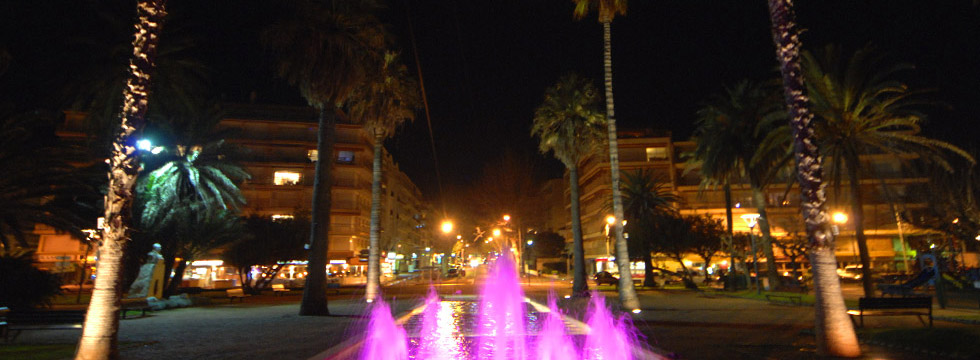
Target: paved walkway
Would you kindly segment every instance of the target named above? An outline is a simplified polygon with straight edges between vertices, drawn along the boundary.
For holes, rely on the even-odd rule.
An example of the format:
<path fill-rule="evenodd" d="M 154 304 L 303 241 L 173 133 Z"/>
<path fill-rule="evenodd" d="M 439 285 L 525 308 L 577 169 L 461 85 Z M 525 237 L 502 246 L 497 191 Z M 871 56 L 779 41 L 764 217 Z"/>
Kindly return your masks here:
<path fill-rule="evenodd" d="M 292 292 L 283 297 L 264 295 L 250 297 L 244 304 L 228 304 L 218 300 L 215 305 L 155 312 L 144 318 L 122 320 L 120 329 L 121 353 L 125 359 L 306 359 L 360 334 L 365 319 L 361 317 L 365 307 L 356 289 L 348 289 L 341 295 L 331 296 L 331 311 L 337 316 L 325 317 L 297 316 L 301 291 Z M 644 311 L 634 317 L 634 324 L 649 344 L 685 359 L 815 359 L 812 331 L 813 309 L 809 306 L 774 305 L 763 301 L 716 296 L 710 297 L 690 291 L 641 290 L 640 295 Z M 405 284 L 387 288 L 395 313 L 403 313 L 420 304 L 427 288 L 426 284 Z M 76 343 L 81 331 L 28 331 L 16 339 L 19 344 Z M 862 345 L 867 358 L 908 359 L 939 358 L 904 352 L 878 346 Z M 540 281 L 524 287 L 530 296 L 542 303 L 553 286 L 560 295 L 568 291 L 566 282 Z M 868 327 L 922 327 L 916 317 L 878 317 L 865 320 Z M 475 286 L 470 278 L 435 286 L 441 294 L 473 293 Z M 961 309 L 936 310 L 936 314 L 980 314 L 978 310 Z M 936 320 L 936 327 L 975 326 Z M 607 291 L 602 293 L 615 301 L 615 292 Z M 568 308 L 576 308 L 575 303 L 565 303 Z"/>

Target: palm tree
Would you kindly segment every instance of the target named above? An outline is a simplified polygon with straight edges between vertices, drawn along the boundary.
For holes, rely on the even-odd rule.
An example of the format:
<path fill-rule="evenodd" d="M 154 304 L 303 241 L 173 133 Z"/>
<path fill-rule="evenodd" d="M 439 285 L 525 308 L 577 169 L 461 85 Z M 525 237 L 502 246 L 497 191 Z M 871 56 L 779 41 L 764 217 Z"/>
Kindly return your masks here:
<path fill-rule="evenodd" d="M 178 221 L 173 228 L 172 237 L 180 240 L 175 253 L 180 260 L 173 265 L 173 276 L 166 284 L 164 290 L 165 296 L 177 294 L 187 265 L 195 260 L 207 255 L 208 251 L 224 246 L 242 237 L 246 234 L 243 228 L 244 224 L 237 211 L 215 208 L 204 208 L 190 204 L 176 209 Z"/>
<path fill-rule="evenodd" d="M 973 163 L 973 158 L 966 152 L 951 144 L 919 135 L 924 116 L 911 108 L 919 103 L 907 85 L 895 79 L 896 73 L 911 67 L 904 64 L 889 66 L 869 47 L 861 48 L 843 64 L 836 47 L 828 46 L 820 56 L 803 51 L 803 69 L 806 76 L 819 142 L 831 164 L 830 176 L 836 189 L 843 183 L 841 179 L 844 171 L 850 191 L 851 212 L 862 266 L 862 281 L 866 297 L 874 297 L 875 291 L 871 274 L 871 267 L 863 221 L 863 204 L 860 174 L 863 166 L 860 156 L 871 154 L 888 154 L 900 159 L 915 155 L 944 165 L 948 172 L 952 170 L 940 154 L 945 151 L 955 153 Z"/>
<path fill-rule="evenodd" d="M 309 248 L 308 274 L 299 315 L 329 315 L 326 293 L 326 267 L 331 200 L 332 175 L 336 119 L 339 108 L 366 78 L 368 72 L 380 61 L 384 40 L 380 22 L 370 13 L 375 7 L 372 1 L 349 0 L 303 1 L 295 3 L 291 18 L 274 24 L 263 32 L 263 44 L 277 56 L 277 74 L 298 88 L 308 103 L 319 111 L 317 151 L 321 160 L 316 162 L 311 217 L 311 230 Z"/>
<path fill-rule="evenodd" d="M 574 15 L 576 19 L 582 19 L 591 11 L 597 11 L 599 21 L 603 27 L 604 82 L 606 106 L 607 131 L 609 151 L 613 212 L 616 220 L 614 227 L 616 238 L 616 257 L 617 267 L 626 274 L 630 274 L 629 257 L 626 240 L 623 233 L 622 221 L 624 217 L 620 187 L 620 180 L 616 123 L 615 121 L 612 82 L 611 33 L 611 23 L 616 15 L 625 15 L 627 6 L 627 0 L 572 0 L 575 4 Z M 633 285 L 632 276 L 620 276 L 619 296 L 624 307 L 630 309 L 640 309 L 640 304 Z"/>
<path fill-rule="evenodd" d="M 47 135 L 38 131 L 38 124 L 53 123 L 55 114 L 43 112 L 11 113 L 16 110 L 0 109 L 0 171 L 3 175 L 0 179 L 0 247 L 11 251 L 14 247 L 29 248 L 26 236 L 33 231 L 35 224 L 42 223 L 59 230 L 68 232 L 79 238 L 87 238 L 81 229 L 92 227 L 94 218 L 98 216 L 96 209 L 80 206 L 79 197 L 96 194 L 95 189 L 80 181 L 77 170 L 63 159 L 76 150 L 57 143 L 46 143 Z"/>
<path fill-rule="evenodd" d="M 380 228 L 382 164 L 383 143 L 403 122 L 414 120 L 415 113 L 419 100 L 417 84 L 409 75 L 405 66 L 401 64 L 397 53 L 389 52 L 384 55 L 384 61 L 377 74 L 373 74 L 372 79 L 356 91 L 351 102 L 350 115 L 352 120 L 365 123 L 367 128 L 374 133 L 374 148 L 371 215 L 370 222 L 370 240 L 365 297 L 367 301 L 374 301 L 380 290 Z"/>
<path fill-rule="evenodd" d="M 639 229 L 647 228 L 656 222 L 658 217 L 675 213 L 673 205 L 678 199 L 665 185 L 665 183 L 655 178 L 651 171 L 641 169 L 635 172 L 624 174 L 623 191 L 624 214 L 630 222 L 637 224 Z M 633 242 L 637 243 L 634 249 L 639 248 L 643 260 L 645 264 L 645 273 L 644 286 L 649 287 L 654 286 L 653 269 L 651 250 L 648 240 L 635 236 Z"/>
<path fill-rule="evenodd" d="M 228 161 L 223 139 L 201 145 L 175 145 L 172 150 L 149 157 L 144 163 L 144 169 L 151 171 L 139 179 L 137 186 L 138 205 L 142 207 L 139 214 L 139 222 L 147 237 L 162 244 L 165 263 L 165 274 L 176 266 L 174 281 L 165 283 L 167 291 L 176 291 L 184 261 L 175 263 L 176 258 L 190 259 L 187 255 L 180 254 L 181 250 L 190 247 L 200 247 L 207 242 L 200 238 L 200 232 L 183 231 L 189 227 L 216 227 L 219 221 L 232 220 L 232 216 L 223 213 L 236 214 L 245 200 L 236 184 L 251 177 L 244 169 Z M 198 218 L 200 214 L 208 215 L 207 219 Z M 179 236 L 179 234 L 188 234 L 196 236 Z"/>
<path fill-rule="evenodd" d="M 603 115 L 598 108 L 599 94 L 592 82 L 573 74 L 562 77 L 557 84 L 546 91 L 544 101 L 535 111 L 531 135 L 540 137 L 539 150 L 543 153 L 551 152 L 565 165 L 569 172 L 574 267 L 573 294 L 577 296 L 588 296 L 588 289 L 585 276 L 584 251 L 581 226 L 578 163 L 588 156 L 599 150 L 602 138 Z"/>
<path fill-rule="evenodd" d="M 132 223 L 133 188 L 140 170 L 139 158 L 136 146 L 136 136 L 142 130 L 149 96 L 150 74 L 154 66 L 156 47 L 166 14 L 166 0 L 142 0 L 137 3 L 137 20 L 127 85 L 123 92 L 123 104 L 120 119 L 109 160 L 109 181 L 105 202 L 105 225 L 99 250 L 98 271 L 93 292 L 76 354 L 76 359 L 118 359 L 118 315 L 120 306 L 122 258 L 130 237 L 129 230 Z"/>
<path fill-rule="evenodd" d="M 714 97 L 697 111 L 697 127 L 694 138 L 697 144 L 693 160 L 700 163 L 705 180 L 703 186 L 714 182 L 726 182 L 747 176 L 753 196 L 753 202 L 760 216 L 758 223 L 762 238 L 761 246 L 766 257 L 769 283 L 775 286 L 779 280 L 772 248 L 772 240 L 766 205 L 765 189 L 788 161 L 789 141 L 768 143 L 764 141 L 786 116 L 774 90 L 760 84 L 743 81 L 725 91 L 724 95 Z"/>
<path fill-rule="evenodd" d="M 783 81 L 784 95 L 792 133 L 797 175 L 801 191 L 801 210 L 805 222 L 810 251 L 810 262 L 813 270 L 815 294 L 815 332 L 818 355 L 852 357 L 859 356 L 861 352 L 851 320 L 847 314 L 838 276 L 836 272 L 835 242 L 826 208 L 826 198 L 824 190 L 822 158 L 814 135 L 813 115 L 809 108 L 807 92 L 800 63 L 801 44 L 791 0 L 767 0 L 772 27 L 773 39 Z"/>

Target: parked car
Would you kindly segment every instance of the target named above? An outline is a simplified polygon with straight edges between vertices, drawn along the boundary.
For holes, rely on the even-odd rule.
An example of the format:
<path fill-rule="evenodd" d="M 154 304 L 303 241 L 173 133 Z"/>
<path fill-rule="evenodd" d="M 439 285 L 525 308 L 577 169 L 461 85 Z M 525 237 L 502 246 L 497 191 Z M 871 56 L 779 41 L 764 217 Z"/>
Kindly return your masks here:
<path fill-rule="evenodd" d="M 595 274 L 594 279 L 597 285 L 609 284 L 610 285 L 617 285 L 619 281 L 619 278 L 606 271 L 602 271 Z"/>
<path fill-rule="evenodd" d="M 465 272 L 463 269 L 457 268 L 451 268 L 447 270 L 447 278 L 463 277 L 465 276 Z"/>

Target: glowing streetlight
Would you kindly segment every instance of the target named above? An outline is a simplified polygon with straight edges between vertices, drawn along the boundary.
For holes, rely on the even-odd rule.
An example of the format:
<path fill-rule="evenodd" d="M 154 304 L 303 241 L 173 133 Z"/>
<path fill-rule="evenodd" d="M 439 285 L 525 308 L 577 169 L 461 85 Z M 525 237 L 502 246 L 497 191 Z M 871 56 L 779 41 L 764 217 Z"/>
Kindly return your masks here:
<path fill-rule="evenodd" d="M 510 215 L 504 214 L 506 215 L 502 215 L 504 216 L 502 217 L 505 222 L 509 222 L 511 218 Z"/>
<path fill-rule="evenodd" d="M 501 235 L 501 230 L 498 228 L 494 228 L 492 232 L 493 236 L 498 237 L 502 236 Z"/>
<path fill-rule="evenodd" d="M 612 226 L 615 222 L 615 216 L 611 215 L 609 215 L 606 217 L 606 221 L 609 226 Z"/>
<path fill-rule="evenodd" d="M 451 232 L 452 232 L 454 226 L 452 221 L 450 220 L 444 220 L 441 224 L 441 228 L 442 232 L 447 234 Z"/>
<path fill-rule="evenodd" d="M 848 219 L 848 215 L 842 212 L 836 212 L 832 214 L 832 219 L 834 223 L 839 224 L 843 224 L 847 223 Z"/>
<path fill-rule="evenodd" d="M 459 235 L 456 236 L 457 240 L 461 240 L 462 239 L 462 235 L 457 234 Z"/>

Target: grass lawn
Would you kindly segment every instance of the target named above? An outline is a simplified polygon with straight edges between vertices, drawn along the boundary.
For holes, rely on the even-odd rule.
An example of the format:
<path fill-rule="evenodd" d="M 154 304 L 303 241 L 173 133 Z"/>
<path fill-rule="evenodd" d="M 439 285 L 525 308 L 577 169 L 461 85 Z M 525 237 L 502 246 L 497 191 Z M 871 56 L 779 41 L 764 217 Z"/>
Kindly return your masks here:
<path fill-rule="evenodd" d="M 0 358 L 8 360 L 43 360 L 56 359 L 73 358 L 77 344 L 55 344 L 33 345 L 7 344 L 0 345 Z"/>
<path fill-rule="evenodd" d="M 773 295 L 781 295 L 800 296 L 803 305 L 813 305 L 815 301 L 813 294 L 809 293 L 805 294 L 797 292 L 763 291 L 760 295 L 754 290 L 741 290 L 736 292 L 724 291 L 716 291 L 717 295 L 734 297 L 766 301 L 767 300 L 765 296 L 768 294 Z M 845 305 L 850 308 L 856 308 L 858 304 L 856 300 L 845 299 Z"/>
<path fill-rule="evenodd" d="M 9 360 L 47 360 L 73 358 L 78 344 L 0 344 L 0 359 Z M 121 342 L 119 348 L 124 349 L 142 346 L 150 343 L 142 342 Z"/>
<path fill-rule="evenodd" d="M 90 292 L 81 294 L 80 301 L 77 293 L 73 293 L 69 291 L 64 291 L 62 294 L 54 296 L 51 300 L 52 305 L 67 305 L 84 304 L 88 304 L 90 300 L 91 296 Z"/>
<path fill-rule="evenodd" d="M 888 344 L 893 344 L 900 347 L 910 347 L 921 350 L 950 354 L 955 353 L 971 357 L 980 355 L 980 327 L 957 327 L 955 328 L 913 328 L 891 329 L 859 329 L 859 336 L 865 339 Z"/>

